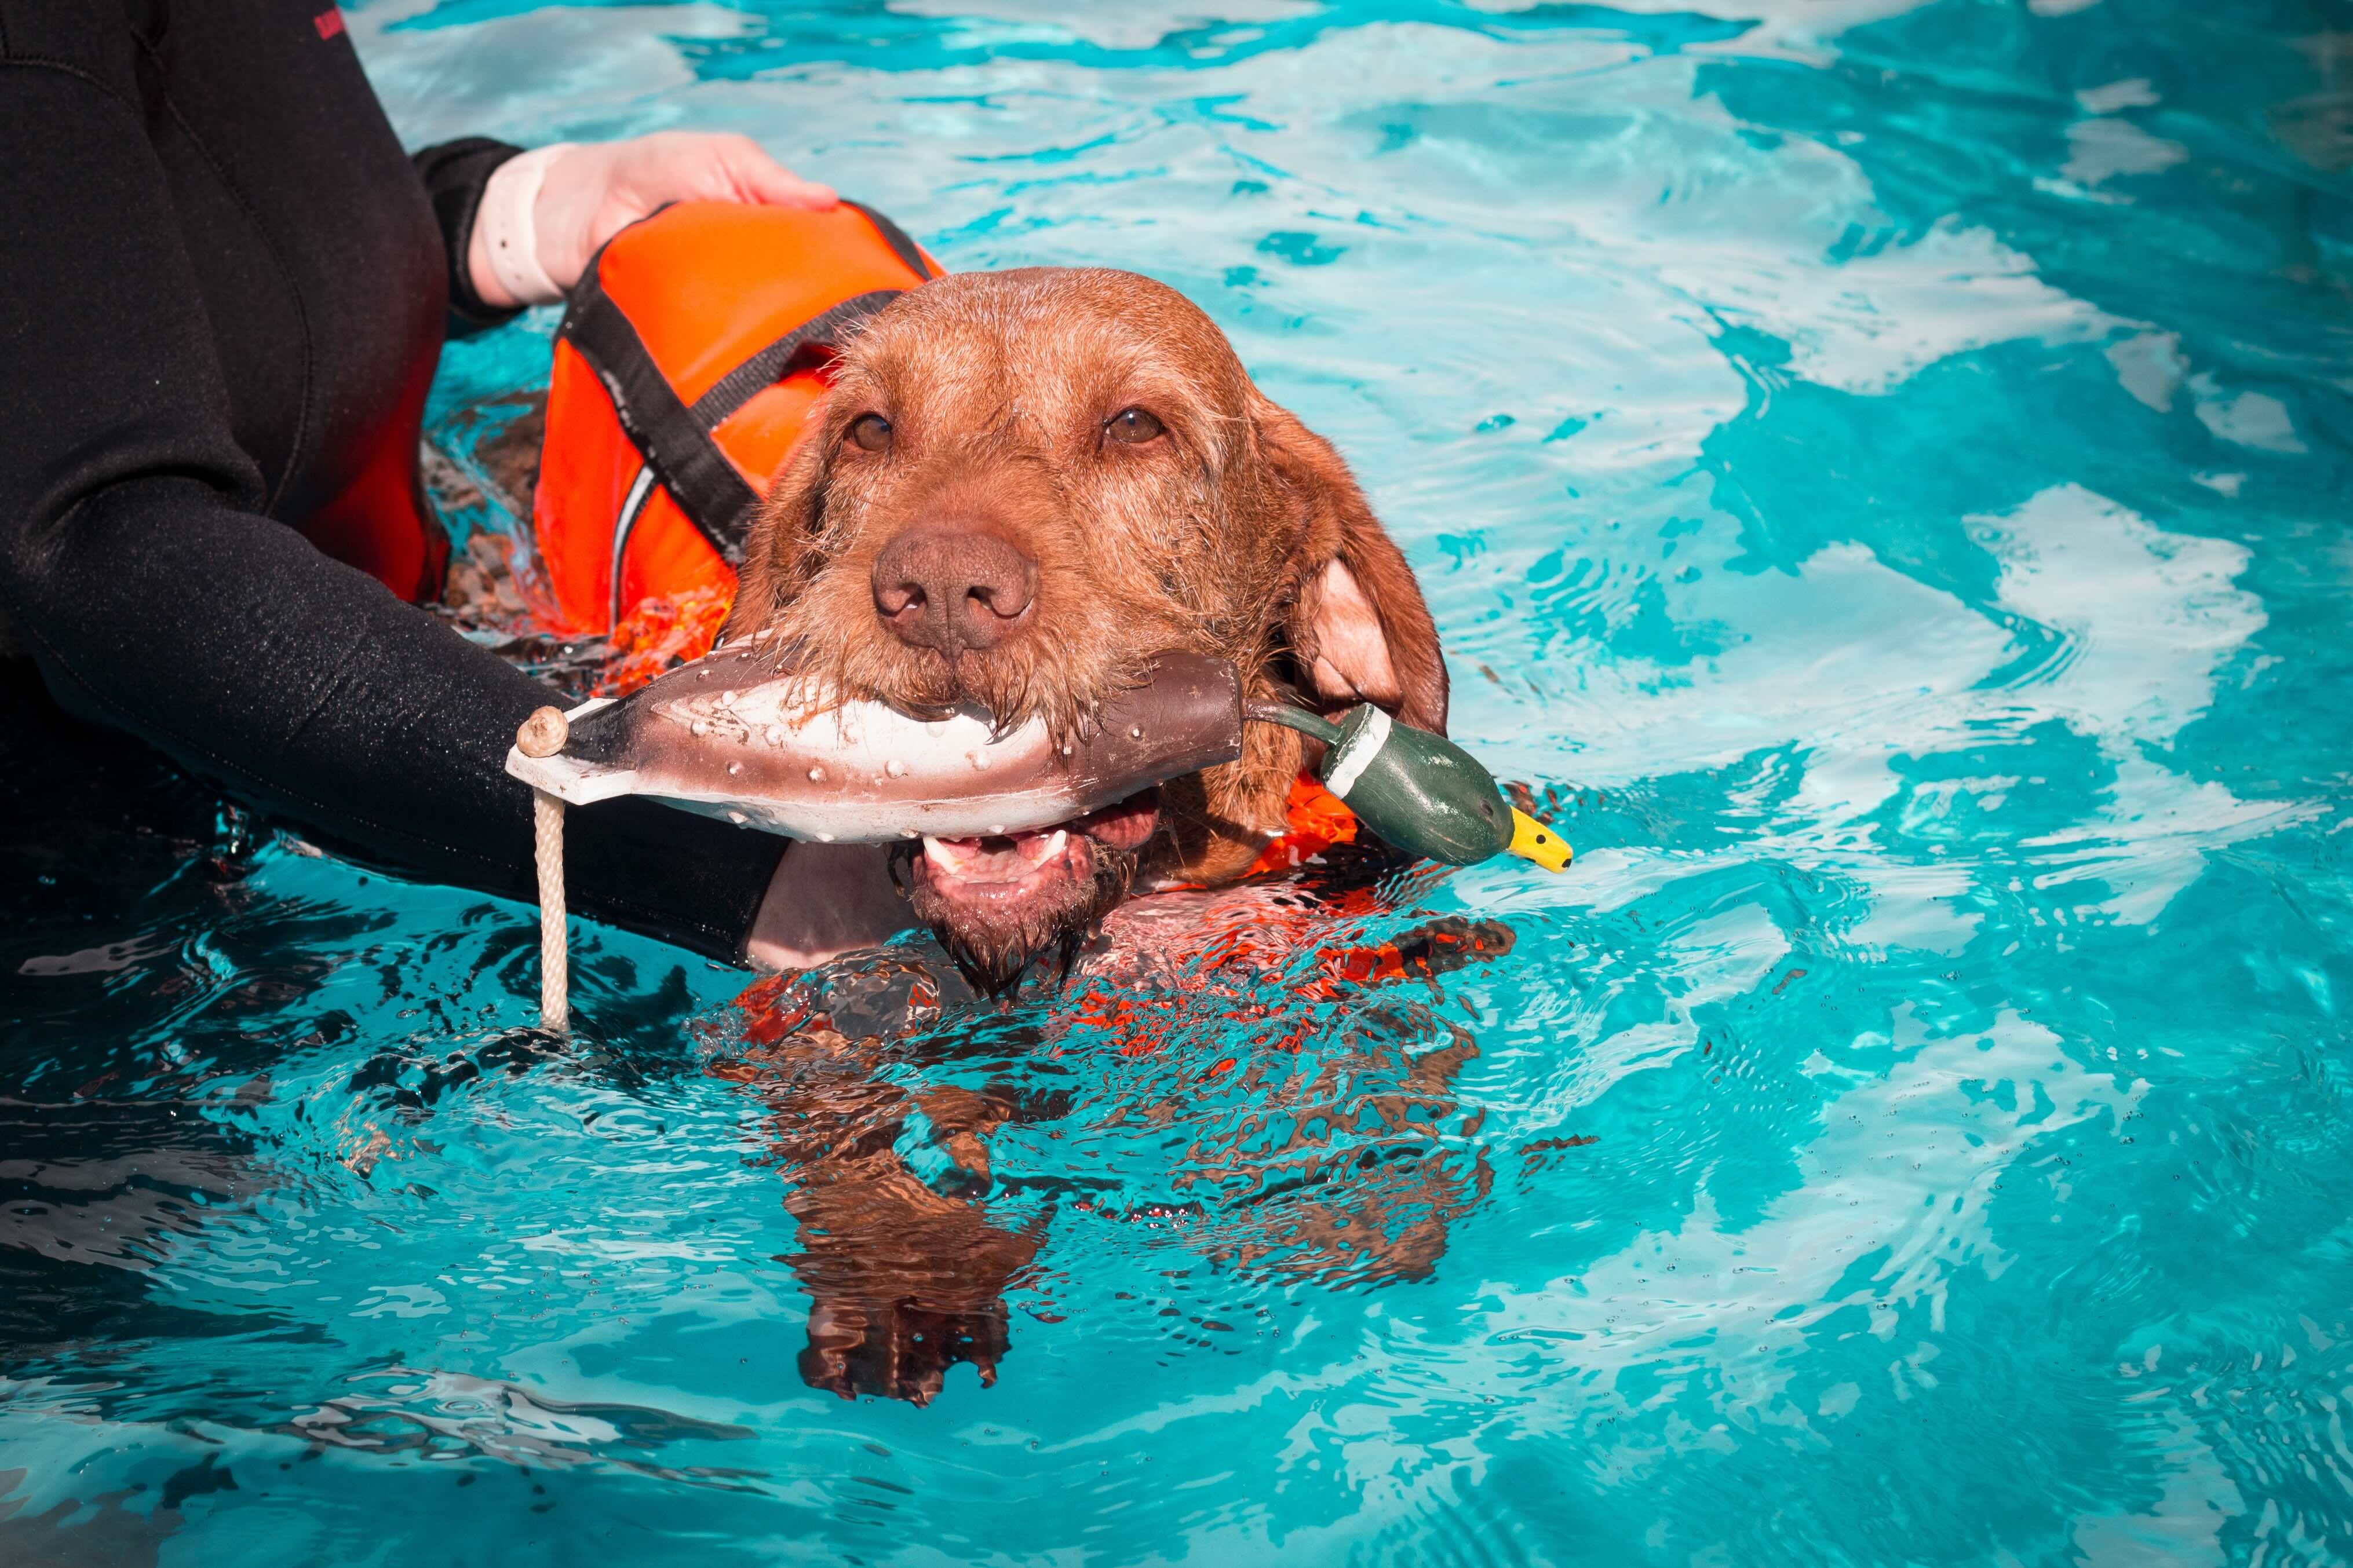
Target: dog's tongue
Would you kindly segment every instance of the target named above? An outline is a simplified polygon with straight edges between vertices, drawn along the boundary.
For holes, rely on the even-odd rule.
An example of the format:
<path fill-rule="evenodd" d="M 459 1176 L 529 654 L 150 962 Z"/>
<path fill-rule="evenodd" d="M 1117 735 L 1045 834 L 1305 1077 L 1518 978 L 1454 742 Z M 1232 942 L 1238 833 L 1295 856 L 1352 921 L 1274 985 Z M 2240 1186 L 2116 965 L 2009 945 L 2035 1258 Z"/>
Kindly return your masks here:
<path fill-rule="evenodd" d="M 1049 828 L 996 836 L 949 837 L 926 836 L 923 841 L 924 854 L 935 874 L 972 887 L 1018 883 L 1071 854 L 1079 840 L 1091 839 L 1117 849 L 1135 849 L 1150 836 L 1157 817 L 1156 791 L 1149 790 Z"/>
<path fill-rule="evenodd" d="M 998 837 L 947 838 L 927 837 L 923 841 L 924 854 L 936 872 L 969 885 L 1018 883 L 1068 851 L 1071 836 L 1067 826 Z"/>
<path fill-rule="evenodd" d="M 1231 665 L 1195 655 L 1170 655 L 1156 662 L 1145 682 L 1105 702 L 1085 734 L 1060 743 L 1036 718 L 998 737 L 987 715 L 973 710 L 923 720 L 873 701 L 846 701 L 757 644 L 722 650 L 661 678 L 624 700 L 575 710 L 564 749 L 544 760 L 510 752 L 507 771 L 576 805 L 629 794 L 797 838 L 834 842 L 1010 840 L 986 854 L 1045 854 L 1031 839 L 1113 806 L 1163 781 L 1240 757 L 1243 721 L 1240 679 Z"/>

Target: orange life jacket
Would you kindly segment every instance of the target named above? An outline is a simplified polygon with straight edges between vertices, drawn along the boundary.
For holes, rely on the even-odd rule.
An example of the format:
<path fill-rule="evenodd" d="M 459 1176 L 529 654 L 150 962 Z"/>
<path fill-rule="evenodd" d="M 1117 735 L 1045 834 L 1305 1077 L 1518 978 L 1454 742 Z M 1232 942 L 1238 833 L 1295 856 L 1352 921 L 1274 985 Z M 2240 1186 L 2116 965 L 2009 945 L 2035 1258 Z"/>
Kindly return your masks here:
<path fill-rule="evenodd" d="M 665 650 L 681 658 L 703 652 L 732 599 L 736 564 L 760 500 L 820 394 L 840 339 L 899 293 L 940 274 L 940 268 L 887 217 L 848 201 L 829 212 L 813 212 L 729 203 L 678 203 L 623 230 L 600 249 L 574 291 L 557 336 L 533 516 L 534 535 L 564 630 L 616 634 L 624 646 L 641 605 L 675 619 L 690 603 L 702 646 Z"/>

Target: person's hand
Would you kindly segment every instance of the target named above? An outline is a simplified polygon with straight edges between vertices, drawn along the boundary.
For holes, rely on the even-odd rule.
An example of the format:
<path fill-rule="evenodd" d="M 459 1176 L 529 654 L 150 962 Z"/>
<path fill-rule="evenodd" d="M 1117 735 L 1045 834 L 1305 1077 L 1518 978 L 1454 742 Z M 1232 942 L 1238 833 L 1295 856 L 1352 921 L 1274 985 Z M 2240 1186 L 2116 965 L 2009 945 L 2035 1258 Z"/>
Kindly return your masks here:
<path fill-rule="evenodd" d="M 569 149 L 550 165 L 533 207 L 540 263 L 557 285 L 567 290 L 579 279 L 597 248 L 622 228 L 671 202 L 693 200 L 727 201 L 817 210 L 833 208 L 839 199 L 830 187 L 803 180 L 776 162 L 751 138 L 736 134 L 666 132 L 622 142 L 583 144 Z"/>
<path fill-rule="evenodd" d="M 558 291 L 569 291 L 598 248 L 623 227 L 673 201 L 729 201 L 818 210 L 831 209 L 839 199 L 830 187 L 802 179 L 776 162 L 752 139 L 739 134 L 666 132 L 620 142 L 566 146 L 544 160 L 528 220 L 537 267 Z M 522 221 L 521 215 L 496 214 L 493 195 L 486 193 L 467 258 L 475 290 L 486 303 L 500 308 L 545 301 L 519 296 L 491 262 L 490 247 L 523 238 L 502 230 Z"/>

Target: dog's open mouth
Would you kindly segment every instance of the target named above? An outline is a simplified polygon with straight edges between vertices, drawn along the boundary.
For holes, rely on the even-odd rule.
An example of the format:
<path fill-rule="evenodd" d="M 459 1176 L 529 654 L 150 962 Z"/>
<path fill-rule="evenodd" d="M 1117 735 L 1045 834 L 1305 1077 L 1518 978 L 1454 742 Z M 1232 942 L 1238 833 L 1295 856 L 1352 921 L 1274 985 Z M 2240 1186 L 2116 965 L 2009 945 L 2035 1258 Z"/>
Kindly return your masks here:
<path fill-rule="evenodd" d="M 917 916 L 929 925 L 977 986 L 995 994 L 1011 987 L 1029 963 L 1049 949 L 1060 948 L 1065 963 L 1125 895 L 1134 874 L 1139 852 L 1158 825 L 1156 788 L 1049 828 L 964 839 L 928 837 L 900 848 L 895 869 Z"/>

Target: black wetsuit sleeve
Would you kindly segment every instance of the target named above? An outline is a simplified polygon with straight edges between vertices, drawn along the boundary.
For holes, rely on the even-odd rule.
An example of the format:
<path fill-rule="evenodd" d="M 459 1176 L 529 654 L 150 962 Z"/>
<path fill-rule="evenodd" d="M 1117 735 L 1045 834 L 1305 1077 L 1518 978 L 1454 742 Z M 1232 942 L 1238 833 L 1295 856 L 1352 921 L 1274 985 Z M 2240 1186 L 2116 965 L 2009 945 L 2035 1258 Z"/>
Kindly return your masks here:
<path fill-rule="evenodd" d="M 494 170 L 522 152 L 522 148 L 487 138 L 470 138 L 434 145 L 412 154 L 412 161 L 427 191 L 442 237 L 449 279 L 449 312 L 453 335 L 468 334 L 503 323 L 520 313 L 520 308 L 502 309 L 484 303 L 474 287 L 468 258 L 475 217 L 485 187 Z"/>
<path fill-rule="evenodd" d="M 62 705 L 81 717 L 126 731 L 353 857 L 510 897 L 532 897 L 529 792 L 501 771 L 514 728 L 549 692 L 268 516 L 263 476 L 233 435 L 229 394 L 170 194 L 137 109 L 99 77 L 67 64 L 0 58 L 0 612 Z M 737 957 L 784 843 L 637 802 L 570 814 L 569 877 L 575 908 L 730 960 Z"/>

